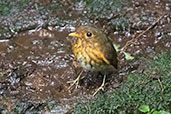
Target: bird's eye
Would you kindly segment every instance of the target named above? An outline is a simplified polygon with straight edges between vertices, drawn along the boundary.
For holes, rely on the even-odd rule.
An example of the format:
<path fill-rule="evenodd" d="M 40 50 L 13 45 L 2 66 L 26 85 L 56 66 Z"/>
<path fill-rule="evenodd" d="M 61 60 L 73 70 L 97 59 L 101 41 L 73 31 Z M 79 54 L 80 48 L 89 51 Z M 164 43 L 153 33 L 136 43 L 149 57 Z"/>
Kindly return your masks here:
<path fill-rule="evenodd" d="M 87 34 L 88 37 L 91 37 L 92 35 L 91 31 L 90 33 L 89 31 Z"/>

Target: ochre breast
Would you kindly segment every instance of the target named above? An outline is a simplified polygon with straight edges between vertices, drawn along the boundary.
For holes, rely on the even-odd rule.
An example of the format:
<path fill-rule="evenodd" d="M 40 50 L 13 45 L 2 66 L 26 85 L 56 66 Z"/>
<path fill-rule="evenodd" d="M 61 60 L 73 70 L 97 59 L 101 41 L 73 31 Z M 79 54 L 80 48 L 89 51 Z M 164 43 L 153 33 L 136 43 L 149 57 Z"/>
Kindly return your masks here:
<path fill-rule="evenodd" d="M 77 41 L 73 46 L 73 52 L 76 59 L 80 64 L 82 67 L 88 70 L 100 70 L 105 68 L 107 64 L 106 64 L 104 60 L 102 59 L 100 50 L 99 49 L 94 47 L 90 44 L 88 44 L 80 39 L 77 39 Z M 87 44 L 84 44 L 85 43 Z"/>

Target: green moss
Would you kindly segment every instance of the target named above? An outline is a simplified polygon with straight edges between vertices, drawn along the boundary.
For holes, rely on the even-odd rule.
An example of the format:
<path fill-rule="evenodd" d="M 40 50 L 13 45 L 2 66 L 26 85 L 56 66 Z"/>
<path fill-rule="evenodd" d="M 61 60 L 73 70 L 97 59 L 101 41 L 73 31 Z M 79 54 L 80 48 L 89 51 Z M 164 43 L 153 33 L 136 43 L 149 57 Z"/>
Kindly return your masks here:
<path fill-rule="evenodd" d="M 130 23 L 128 16 L 123 13 L 124 11 L 125 13 L 125 8 L 123 8 L 127 5 L 123 3 L 127 2 L 125 0 L 124 2 L 121 0 L 92 0 L 94 1 L 90 0 L 87 0 L 86 3 L 86 9 L 85 7 L 86 12 L 87 12 L 85 16 L 86 16 L 91 19 L 92 17 L 96 17 L 97 19 L 101 19 L 101 20 L 106 21 L 108 22 L 108 26 L 109 24 L 114 30 L 121 31 L 129 29 Z M 118 15 L 116 14 L 120 14 L 114 18 L 111 16 Z"/>
<path fill-rule="evenodd" d="M 112 28 L 118 31 L 122 31 L 129 30 L 130 26 L 131 26 L 130 21 L 128 16 L 122 16 L 115 19 L 113 19 L 108 23 L 113 26 L 112 27 Z"/>
<path fill-rule="evenodd" d="M 127 82 L 118 88 L 114 91 L 108 94 L 103 94 L 98 96 L 97 98 L 89 100 L 88 102 L 77 102 L 77 104 L 73 110 L 73 114 L 126 114 L 139 114 L 138 108 L 139 106 L 144 104 L 149 105 L 151 109 L 153 108 L 157 110 L 162 110 L 171 111 L 171 77 L 170 79 L 171 73 L 170 71 L 171 67 L 171 51 L 167 51 L 169 52 L 162 53 L 159 55 L 154 57 L 154 58 L 148 66 L 144 73 L 142 74 L 132 73 L 134 74 L 129 74 Z M 164 89 L 163 94 L 162 91 L 161 86 L 157 77 L 159 77 L 160 80 Z M 150 76 L 153 74 L 155 76 Z"/>
<path fill-rule="evenodd" d="M 23 8 L 29 5 L 27 4 L 32 0 L 23 0 L 15 1 L 7 0 L 3 0 L 1 1 L 0 2 L 0 15 L 3 16 L 10 16 L 21 11 L 23 11 Z"/>
<path fill-rule="evenodd" d="M 75 4 L 79 2 L 84 3 L 85 3 L 85 7 L 82 14 L 82 18 L 85 18 L 82 20 L 86 20 L 88 19 L 89 21 L 84 23 L 91 23 L 91 20 L 95 20 L 93 19 L 95 18 L 101 21 L 98 23 L 103 23 L 107 24 L 112 27 L 111 28 L 115 30 L 120 31 L 128 30 L 131 24 L 129 19 L 127 15 L 124 14 L 125 11 L 126 13 L 124 6 L 125 8 L 127 0 L 123 2 L 123 0 L 72 0 Z M 115 15 L 120 14 L 117 16 Z"/>
<path fill-rule="evenodd" d="M 47 104 L 42 103 L 38 103 L 26 102 L 21 102 L 16 104 L 14 109 L 12 110 L 13 114 L 32 114 L 30 113 L 35 114 L 39 114 L 43 113 L 43 110 L 46 105 Z"/>
<path fill-rule="evenodd" d="M 86 6 L 88 13 L 89 14 L 91 15 L 92 14 L 102 18 L 106 17 L 110 17 L 111 14 L 116 13 L 119 11 L 121 11 L 121 8 L 123 8 L 123 4 L 122 4 L 121 0 L 95 0 L 91 1 L 87 1 L 87 5 Z"/>

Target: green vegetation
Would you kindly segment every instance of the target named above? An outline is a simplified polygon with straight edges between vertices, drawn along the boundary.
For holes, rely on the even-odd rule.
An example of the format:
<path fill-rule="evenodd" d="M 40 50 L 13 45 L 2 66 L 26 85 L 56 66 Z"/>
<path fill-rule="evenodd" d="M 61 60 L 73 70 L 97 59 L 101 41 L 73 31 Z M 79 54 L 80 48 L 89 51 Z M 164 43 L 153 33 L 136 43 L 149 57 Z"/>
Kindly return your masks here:
<path fill-rule="evenodd" d="M 15 114 L 42 114 L 46 112 L 54 112 L 54 113 L 58 111 L 60 107 L 58 106 L 58 102 L 54 101 L 52 101 L 44 103 L 39 103 L 28 101 L 24 101 L 22 102 L 16 103 L 15 107 L 12 109 L 12 112 Z M 2 111 L 5 112 L 5 109 Z"/>
<path fill-rule="evenodd" d="M 151 109 L 150 111 L 150 107 L 147 105 L 142 105 L 139 107 L 139 111 L 144 112 L 142 113 L 153 114 L 170 114 L 170 113 L 162 110 L 158 111 L 154 110 L 156 109 Z"/>
<path fill-rule="evenodd" d="M 47 10 L 54 11 L 60 8 L 62 8 L 60 4 L 59 3 L 55 3 L 47 5 L 48 4 L 44 5 L 40 3 L 35 1 L 34 3 L 32 0 L 19 0 L 15 1 L 7 0 L 3 0 L 1 1 L 0 2 L 0 15 L 3 16 L 9 16 L 13 15 L 17 13 L 19 13 L 23 11 L 23 9 L 25 9 L 29 8 L 29 6 L 33 5 L 33 2 L 35 6 L 33 7 L 39 8 L 36 10 L 40 9 L 39 10 L 45 9 L 47 12 Z"/>
<path fill-rule="evenodd" d="M 94 17 L 98 18 L 102 20 L 106 20 L 107 21 L 109 25 L 111 25 L 112 28 L 118 31 L 122 31 L 127 29 L 129 28 L 129 24 L 130 24 L 129 20 L 126 15 L 119 13 L 123 11 L 124 13 L 124 6 L 126 5 L 122 3 L 125 3 L 121 0 L 92 0 L 94 1 L 88 0 L 87 3 L 86 8 L 87 14 L 86 14 L 88 18 Z M 115 17 L 115 15 L 117 15 L 118 13 L 118 16 Z M 104 6 L 106 7 L 103 7 Z"/>
<path fill-rule="evenodd" d="M 127 52 L 123 51 L 122 51 L 119 53 L 123 53 L 125 57 L 126 60 L 133 60 L 134 58 L 135 57 L 131 56 L 131 54 Z M 120 45 L 117 45 L 113 43 L 113 47 L 115 48 L 116 52 L 120 52 L 119 51 L 119 49 Z"/>
<path fill-rule="evenodd" d="M 113 19 L 109 22 L 110 26 L 111 24 L 114 30 L 115 29 L 117 31 L 122 31 L 129 30 L 131 26 L 130 19 L 129 21 L 129 16 L 125 15 L 120 16 L 118 18 L 114 19 Z"/>
<path fill-rule="evenodd" d="M 127 82 L 126 82 L 114 91 L 110 93 L 106 94 L 102 94 L 98 96 L 94 99 L 92 99 L 86 102 L 81 101 L 77 102 L 77 104 L 73 110 L 73 114 L 138 114 L 142 111 L 138 110 L 140 106 L 144 104 L 148 105 L 152 109 L 160 110 L 169 111 L 171 112 L 171 77 L 170 79 L 171 73 L 170 71 L 171 67 L 171 49 L 170 51 L 164 52 L 159 55 L 154 57 L 153 59 L 142 74 L 134 73 L 129 74 Z"/>
<path fill-rule="evenodd" d="M 32 0 L 23 0 L 15 1 L 7 0 L 3 0 L 1 1 L 0 2 L 0 15 L 3 16 L 8 16 L 12 15 L 21 11 L 23 11 L 23 8 L 28 5 L 28 3 Z"/>
<path fill-rule="evenodd" d="M 93 23 L 89 21 L 98 19 L 99 21 L 99 23 L 107 24 L 109 26 L 113 29 L 118 31 L 122 31 L 127 30 L 130 28 L 130 23 L 129 16 L 125 14 L 126 11 L 124 7 L 126 6 L 126 2 L 128 2 L 124 0 L 124 3 L 123 0 L 71 0 L 76 4 L 78 2 L 84 2 L 86 4 L 82 14 L 82 17 L 86 18 L 84 19 L 85 21 L 88 17 L 88 23 Z"/>
<path fill-rule="evenodd" d="M 87 8 L 86 6 L 88 13 L 88 14 L 93 15 L 95 15 L 101 18 L 106 18 L 110 17 L 111 14 L 116 13 L 119 11 L 121 11 L 121 8 L 123 8 L 123 4 L 122 4 L 121 0 L 94 0 L 90 2 L 89 0 L 87 3 Z M 102 7 L 105 6 L 107 7 Z"/>

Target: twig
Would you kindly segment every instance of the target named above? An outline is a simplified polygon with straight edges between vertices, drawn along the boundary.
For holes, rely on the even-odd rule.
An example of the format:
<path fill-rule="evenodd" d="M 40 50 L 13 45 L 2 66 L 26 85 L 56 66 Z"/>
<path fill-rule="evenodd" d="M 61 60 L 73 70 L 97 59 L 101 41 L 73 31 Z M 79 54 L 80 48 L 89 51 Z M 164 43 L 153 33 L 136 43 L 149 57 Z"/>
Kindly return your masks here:
<path fill-rule="evenodd" d="M 144 78 L 141 82 L 141 84 L 144 84 L 145 82 L 149 77 L 147 73 L 145 72 L 143 73 L 148 76 Z"/>
<path fill-rule="evenodd" d="M 158 81 L 161 87 L 161 93 L 163 96 L 164 89 L 161 81 L 158 77 Z"/>
<path fill-rule="evenodd" d="M 153 24 L 149 26 L 146 30 L 141 33 L 136 37 L 134 37 L 125 44 L 120 50 L 120 51 L 124 51 L 130 44 L 135 44 L 134 39 L 138 39 L 139 38 L 144 34 L 155 26 L 165 15 L 161 15 L 163 16 L 160 16 L 157 20 L 152 23 Z"/>
<path fill-rule="evenodd" d="M 14 42 L 15 44 L 25 49 L 27 49 L 29 48 L 17 42 Z"/>

